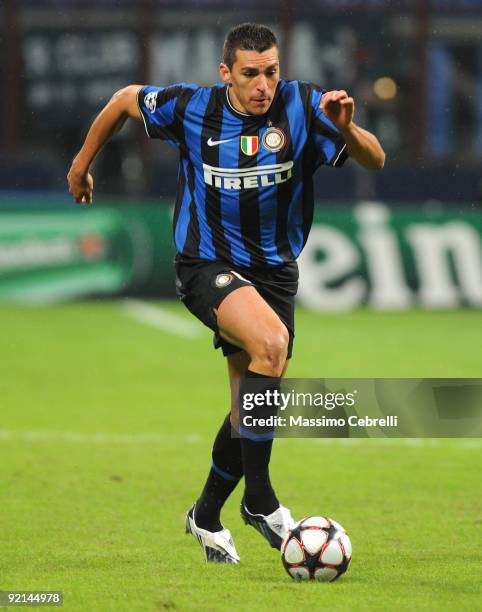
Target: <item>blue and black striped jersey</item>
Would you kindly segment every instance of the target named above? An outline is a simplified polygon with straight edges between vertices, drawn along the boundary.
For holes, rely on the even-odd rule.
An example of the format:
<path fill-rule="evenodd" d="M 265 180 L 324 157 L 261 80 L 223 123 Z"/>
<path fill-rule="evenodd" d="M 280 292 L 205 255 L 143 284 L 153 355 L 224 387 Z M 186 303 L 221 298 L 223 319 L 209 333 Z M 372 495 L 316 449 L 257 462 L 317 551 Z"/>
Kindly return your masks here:
<path fill-rule="evenodd" d="M 340 167 L 347 157 L 346 146 L 338 129 L 325 116 L 319 107 L 323 89 L 305 82 L 281 80 L 269 111 L 262 117 L 240 113 L 230 104 L 228 88 L 224 85 L 205 88 L 190 84 L 182 83 L 163 88 L 148 86 L 141 88 L 138 94 L 138 102 L 147 133 L 150 137 L 164 140 L 179 148 L 180 159 L 177 197 L 174 216 L 174 238 L 177 250 L 184 257 L 199 260 L 220 260 L 242 267 L 261 267 L 279 265 L 297 258 L 306 242 L 312 222 L 314 202 L 312 175 L 321 164 Z"/>

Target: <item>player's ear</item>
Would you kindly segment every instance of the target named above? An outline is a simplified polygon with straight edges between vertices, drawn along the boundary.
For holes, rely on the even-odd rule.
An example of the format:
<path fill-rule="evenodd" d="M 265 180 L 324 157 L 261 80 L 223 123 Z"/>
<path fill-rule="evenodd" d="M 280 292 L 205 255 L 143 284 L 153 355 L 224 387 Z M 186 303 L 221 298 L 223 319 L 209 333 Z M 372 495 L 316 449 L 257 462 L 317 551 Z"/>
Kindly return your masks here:
<path fill-rule="evenodd" d="M 231 73 L 227 65 L 223 63 L 221 63 L 219 67 L 219 70 L 222 81 L 226 84 L 230 85 L 231 83 Z"/>

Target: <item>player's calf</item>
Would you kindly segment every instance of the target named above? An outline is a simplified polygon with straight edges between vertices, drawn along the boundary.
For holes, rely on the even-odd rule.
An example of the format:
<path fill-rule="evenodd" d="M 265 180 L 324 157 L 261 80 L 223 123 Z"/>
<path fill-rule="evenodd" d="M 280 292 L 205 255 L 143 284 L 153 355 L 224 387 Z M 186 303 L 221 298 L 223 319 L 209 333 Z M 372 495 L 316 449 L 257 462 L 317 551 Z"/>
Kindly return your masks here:
<path fill-rule="evenodd" d="M 232 436 L 230 415 L 228 413 L 215 439 L 212 451 L 212 465 L 202 492 L 196 503 L 196 522 L 198 526 L 211 532 L 215 532 L 222 529 L 220 518 L 221 509 L 228 498 L 237 485 L 243 474 L 240 440 Z"/>
<path fill-rule="evenodd" d="M 245 498 L 250 511 L 257 514 L 269 515 L 280 506 L 270 481 L 269 472 L 269 465 L 274 434 L 274 426 L 270 425 L 266 426 L 257 424 L 269 422 L 271 418 L 276 415 L 277 409 L 272 400 L 274 394 L 279 388 L 280 379 L 264 376 L 248 369 L 245 377 L 240 386 L 240 423 L 239 428 L 243 468 L 245 479 Z"/>

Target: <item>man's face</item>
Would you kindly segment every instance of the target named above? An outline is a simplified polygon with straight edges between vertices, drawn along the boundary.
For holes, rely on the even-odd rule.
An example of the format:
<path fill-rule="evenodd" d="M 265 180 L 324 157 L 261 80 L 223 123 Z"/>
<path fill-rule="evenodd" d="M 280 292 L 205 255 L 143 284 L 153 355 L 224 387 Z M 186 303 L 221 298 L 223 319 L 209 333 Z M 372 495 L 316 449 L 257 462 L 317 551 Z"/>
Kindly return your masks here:
<path fill-rule="evenodd" d="M 223 82 L 232 84 L 229 93 L 231 102 L 238 111 L 255 115 L 261 115 L 267 112 L 273 100 L 279 80 L 279 59 L 278 48 L 275 46 L 261 53 L 256 51 L 236 49 L 236 59 L 230 71 L 224 63 L 220 67 L 220 72 Z"/>

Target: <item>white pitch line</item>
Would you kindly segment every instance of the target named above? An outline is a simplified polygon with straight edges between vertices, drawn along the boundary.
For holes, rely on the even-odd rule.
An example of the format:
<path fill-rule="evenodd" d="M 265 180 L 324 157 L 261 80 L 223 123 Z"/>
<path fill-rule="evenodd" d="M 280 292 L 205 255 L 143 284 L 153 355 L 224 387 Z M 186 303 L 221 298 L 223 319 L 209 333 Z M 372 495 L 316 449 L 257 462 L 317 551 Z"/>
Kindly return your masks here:
<path fill-rule="evenodd" d="M 155 306 L 141 300 L 133 299 L 127 299 L 122 301 L 122 309 L 126 315 L 144 324 L 178 336 L 189 338 L 193 338 L 201 336 L 203 332 L 201 325 L 193 321 L 165 310 L 158 306 Z"/>
<path fill-rule="evenodd" d="M 158 444 L 168 441 L 182 442 L 190 444 L 205 443 L 209 441 L 208 436 L 203 436 L 195 432 L 187 433 L 160 432 L 128 434 L 86 433 L 51 431 L 32 431 L 20 432 L 9 430 L 0 430 L 0 441 L 51 442 L 100 443 L 117 443 L 136 444 L 153 443 Z M 315 443 L 328 445 L 355 446 L 370 445 L 396 447 L 429 448 L 450 447 L 469 449 L 482 449 L 482 439 L 478 438 L 450 439 L 422 438 L 413 439 L 407 438 L 307 438 L 303 439 L 297 438 L 278 438 L 275 444 L 291 444 L 295 441 L 302 444 Z"/>
<path fill-rule="evenodd" d="M 201 442 L 204 439 L 196 433 L 148 433 L 126 434 L 83 433 L 69 432 L 41 431 L 33 431 L 19 432 L 8 430 L 0 430 L 0 442 L 9 440 L 31 442 L 65 442 L 88 443 L 138 443 L 142 444 L 147 442 L 160 443 L 170 440 L 192 444 Z"/>
<path fill-rule="evenodd" d="M 482 448 L 482 439 L 478 438 L 446 438 L 442 439 L 436 438 L 307 438 L 302 440 L 304 442 L 308 440 L 312 442 L 325 444 L 332 444 L 344 446 L 370 444 L 383 446 L 398 447 L 429 448 L 438 447 L 477 448 Z"/>

